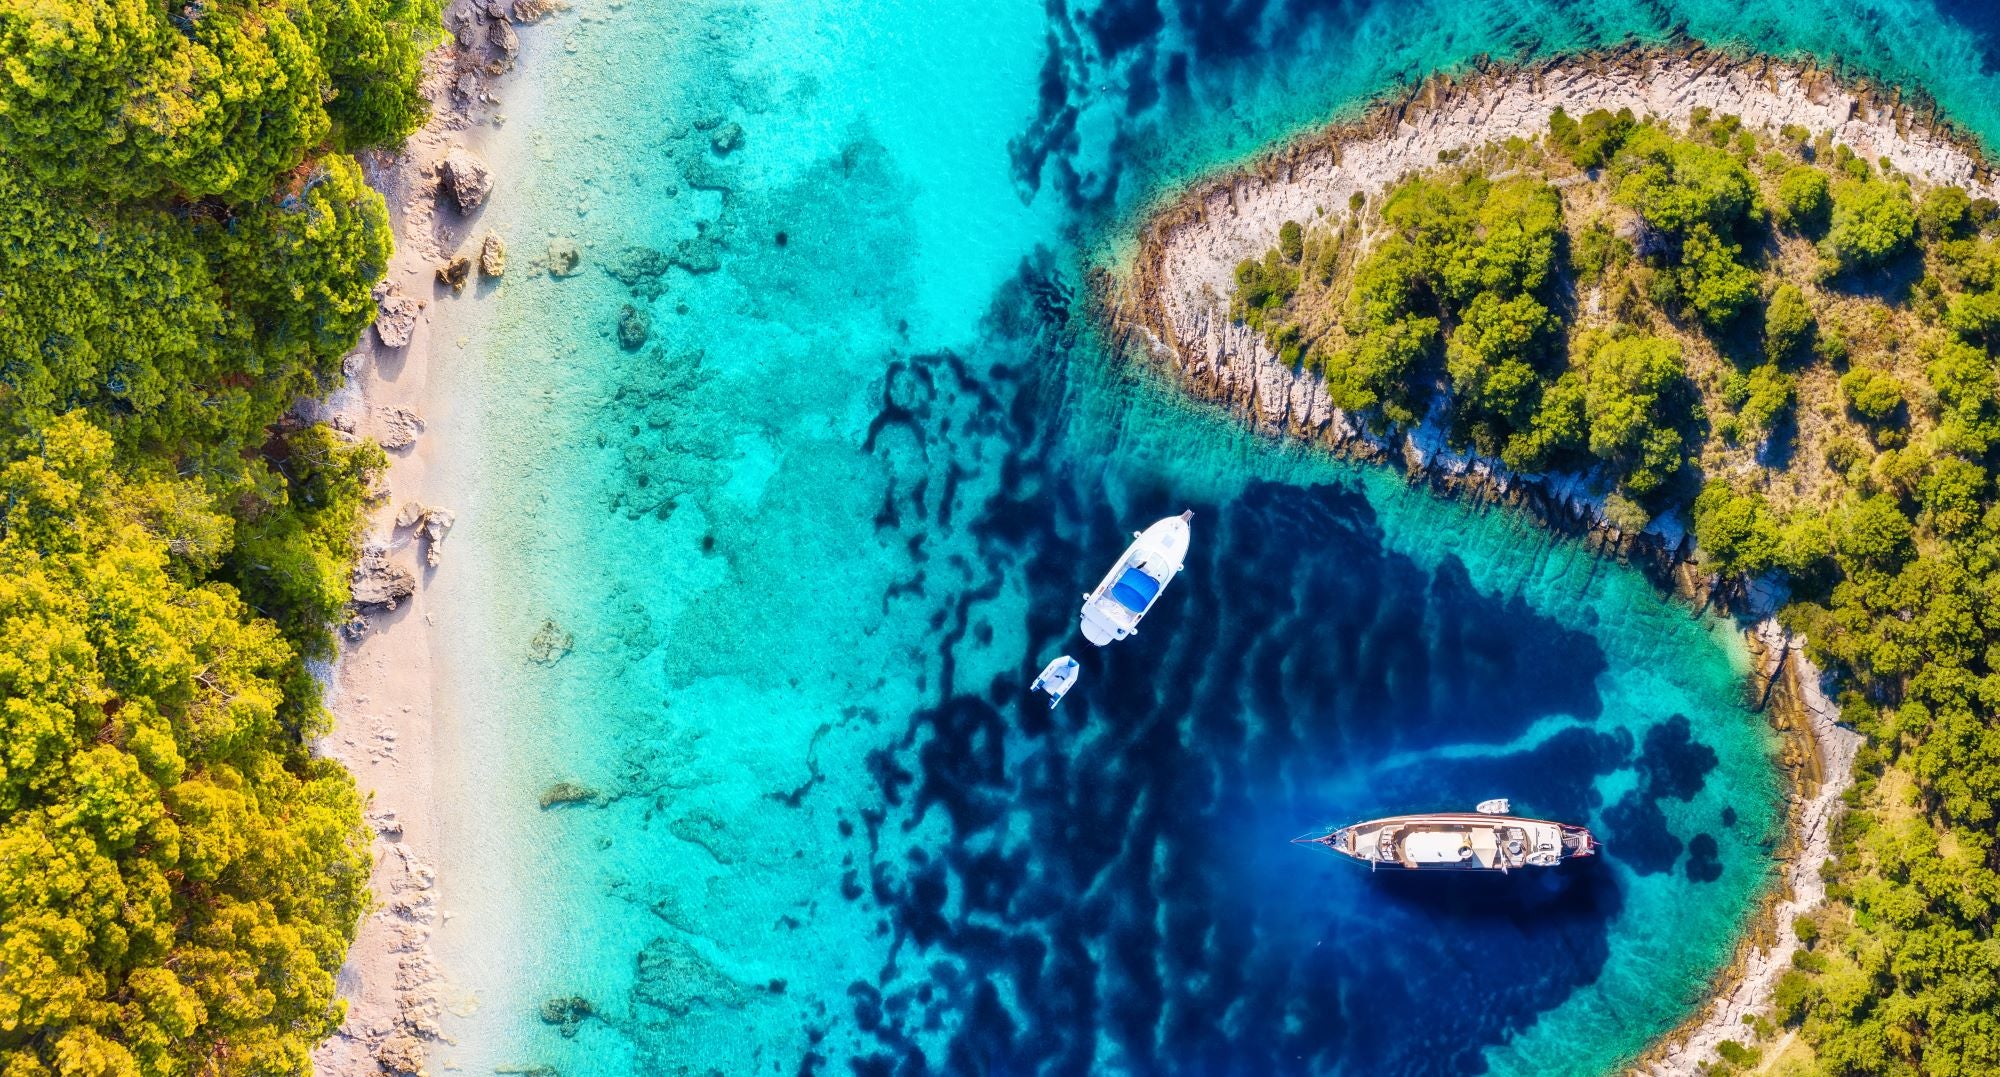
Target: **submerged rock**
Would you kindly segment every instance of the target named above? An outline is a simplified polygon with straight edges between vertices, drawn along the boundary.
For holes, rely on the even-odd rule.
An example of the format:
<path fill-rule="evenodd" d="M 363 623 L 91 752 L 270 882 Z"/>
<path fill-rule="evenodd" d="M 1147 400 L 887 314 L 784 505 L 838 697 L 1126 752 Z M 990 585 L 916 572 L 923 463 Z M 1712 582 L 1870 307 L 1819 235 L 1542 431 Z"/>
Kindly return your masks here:
<path fill-rule="evenodd" d="M 558 238 L 550 241 L 548 245 L 548 268 L 552 276 L 561 278 L 573 275 L 578 271 L 582 258 L 581 250 L 573 239 L 565 238 Z"/>
<path fill-rule="evenodd" d="M 738 1008 L 745 1004 L 747 994 L 738 982 L 686 943 L 676 939 L 662 937 L 651 941 L 637 957 L 637 982 L 632 993 L 634 1002 L 664 1010 L 671 1016 L 684 1017 L 700 1004 Z"/>
<path fill-rule="evenodd" d="M 594 1009 L 588 999 L 578 994 L 548 999 L 541 1004 L 540 1017 L 543 1022 L 557 1027 L 560 1034 L 566 1038 L 574 1038 L 584 1021 L 594 1015 Z"/>
<path fill-rule="evenodd" d="M 572 634 L 563 630 L 553 619 L 546 619 L 529 642 L 529 655 L 531 662 L 542 665 L 553 665 L 572 651 L 574 642 Z"/>
<path fill-rule="evenodd" d="M 479 257 L 480 272 L 486 277 L 499 278 L 503 276 L 506 268 L 506 249 L 502 237 L 496 232 L 488 232 L 482 242 Z"/>
<path fill-rule="evenodd" d="M 741 146 L 744 139 L 744 130 L 739 124 L 731 122 L 714 131 L 710 138 L 711 147 L 717 154 L 726 156 Z"/>
<path fill-rule="evenodd" d="M 703 274 L 715 272 L 720 268 L 721 243 L 711 235 L 704 234 L 693 238 L 680 241 L 670 257 L 672 263 L 693 274 Z"/>
<path fill-rule="evenodd" d="M 450 285 L 455 292 L 461 292 L 470 278 L 472 267 L 471 258 L 461 254 L 454 256 L 436 270 L 437 279 L 442 283 Z"/>
<path fill-rule="evenodd" d="M 441 168 L 441 176 L 461 213 L 468 213 L 481 206 L 491 190 L 493 181 L 490 171 L 483 161 L 469 150 L 460 147 L 453 149 L 446 157 Z"/>
<path fill-rule="evenodd" d="M 424 307 L 424 301 L 401 295 L 394 285 L 384 281 L 377 284 L 373 292 L 378 310 L 375 327 L 378 338 L 385 347 L 400 348 L 406 346 L 412 339 L 419 315 Z"/>
<path fill-rule="evenodd" d="M 617 335 L 621 347 L 629 351 L 635 351 L 644 346 L 650 338 L 653 318 L 650 309 L 627 304 L 622 307 L 618 320 Z"/>
<path fill-rule="evenodd" d="M 658 298 L 665 290 L 663 279 L 673 263 L 665 252 L 647 246 L 631 245 L 622 248 L 611 257 L 605 267 L 605 271 L 639 298 L 649 300 Z"/>
<path fill-rule="evenodd" d="M 393 611 L 399 602 L 413 594 L 415 589 L 415 576 L 411 570 L 390 560 L 385 549 L 372 546 L 362 554 L 353 574 L 352 600 L 362 607 L 380 606 Z"/>
<path fill-rule="evenodd" d="M 539 800 L 540 806 L 544 810 L 572 804 L 600 804 L 603 800 L 602 794 L 590 787 L 577 783 L 565 780 L 557 782 L 544 791 Z"/>

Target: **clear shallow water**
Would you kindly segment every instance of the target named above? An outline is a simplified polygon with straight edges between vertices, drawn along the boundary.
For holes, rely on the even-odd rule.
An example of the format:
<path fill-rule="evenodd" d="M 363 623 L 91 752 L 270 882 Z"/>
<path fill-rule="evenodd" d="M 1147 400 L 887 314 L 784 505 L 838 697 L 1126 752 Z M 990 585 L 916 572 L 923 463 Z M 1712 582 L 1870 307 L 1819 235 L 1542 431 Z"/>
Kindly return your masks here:
<path fill-rule="evenodd" d="M 1728 631 L 1661 600 L 1645 581 L 1507 514 L 1443 502 L 1393 479 L 1259 439 L 1105 354 L 1080 319 L 1081 251 L 1115 251 L 1137 207 L 1202 169 L 1343 109 L 1386 84 L 1490 53 L 1562 48 L 1688 29 L 1828 53 L 1926 86 L 1967 122 L 1993 131 L 1984 38 L 1912 5 L 1855 6 L 1839 20 L 1781 5 L 1530 4 L 1117 4 L 1076 14 L 1037 4 L 585 2 L 528 38 L 530 80 L 490 148 L 504 176 L 486 221 L 508 235 L 518 270 L 482 301 L 451 306 L 453 396 L 441 482 L 462 518 L 435 586 L 450 636 L 439 795 L 449 806 L 439 941 L 459 1011 L 442 1061 L 472 1073 L 543 1063 L 567 1073 L 1127 1072 L 1597 1073 L 1678 1020 L 1723 958 L 1766 873 L 1779 804 L 1768 733 L 1741 706 L 1742 656 Z M 1603 860 L 1503 879 L 1375 877 L 1285 844 L 1296 832 L 1393 810 L 1459 807 L 1499 794 L 1530 812 L 1589 822 L 1613 843 Z M 1196 552 L 1141 636 L 1098 653 L 1073 635 L 1074 601 L 1137 526 L 1185 507 L 1196 510 Z M 1066 649 L 1084 659 L 1084 682 L 1054 716 L 1023 693 L 1039 664 Z M 584 244 L 585 272 L 558 282 L 524 264 L 555 236 Z M 536 1016 L 543 999 L 577 993 L 600 1012 L 565 1035 Z M 595 788 L 600 802 L 542 811 L 537 798 L 557 780 Z M 614 332 L 625 304 L 651 313 L 648 344 L 624 350 Z M 724 156 L 711 139 L 733 122 L 745 140 Z"/>

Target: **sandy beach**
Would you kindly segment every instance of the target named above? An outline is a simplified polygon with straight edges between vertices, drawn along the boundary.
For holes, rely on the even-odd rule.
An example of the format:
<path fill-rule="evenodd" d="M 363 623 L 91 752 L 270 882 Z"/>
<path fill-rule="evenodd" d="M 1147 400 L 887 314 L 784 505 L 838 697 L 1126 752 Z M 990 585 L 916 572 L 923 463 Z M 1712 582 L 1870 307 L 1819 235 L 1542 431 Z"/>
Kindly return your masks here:
<path fill-rule="evenodd" d="M 1354 122 L 1333 125 L 1187 190 L 1157 209 L 1143 232 L 1130 275 L 1109 292 L 1114 316 L 1194 393 L 1225 403 L 1263 429 L 1375 458 L 1400 458 L 1416 473 L 1443 475 L 1451 488 L 1474 487 L 1512 496 L 1535 487 L 1535 505 L 1582 520 L 1623 553 L 1625 540 L 1602 521 L 1600 503 L 1574 476 L 1525 477 L 1510 474 L 1496 461 L 1449 454 L 1438 431 L 1425 426 L 1385 444 L 1334 407 L 1319 376 L 1284 365 L 1258 334 L 1228 317 L 1234 265 L 1275 245 L 1280 224 L 1344 210 L 1354 196 L 1373 197 L 1404 176 L 1483 143 L 1540 136 L 1558 105 L 1575 115 L 1600 107 L 1685 123 L 1697 108 L 1740 116 L 1747 127 L 1773 131 L 1787 124 L 1828 132 L 1867 159 L 1886 158 L 1896 169 L 1929 182 L 1965 186 L 1975 197 L 1995 195 L 1994 175 L 1977 151 L 1928 111 L 1821 70 L 1762 59 L 1747 60 L 1696 49 L 1669 53 L 1632 50 L 1430 80 Z M 1647 1077 L 1693 1077 L 1718 1059 L 1718 1043 L 1746 1039 L 1745 1015 L 1768 1014 L 1774 987 L 1799 945 L 1792 921 L 1826 899 L 1818 868 L 1831 854 L 1831 835 L 1861 737 L 1843 725 L 1800 645 L 1766 615 L 1746 630 L 1761 693 L 1776 726 L 1794 739 L 1793 783 L 1783 872 L 1705 1002 L 1634 1064 Z M 1669 518 L 1638 538 L 1669 562 L 1684 561 L 1690 538 Z M 1701 592 L 1714 581 L 1685 581 Z"/>
<path fill-rule="evenodd" d="M 520 46 L 514 26 L 536 23 L 555 9 L 537 0 L 479 3 L 455 0 L 444 15 L 452 36 L 428 57 L 424 90 L 434 109 L 429 123 L 398 152 L 370 154 L 362 160 L 371 182 L 385 196 L 396 238 L 395 256 L 377 295 L 381 315 L 346 361 L 348 384 L 316 407 L 317 416 L 357 436 L 373 437 L 386 448 L 390 464 L 370 522 L 357 594 L 370 585 L 401 597 L 365 605 L 343 636 L 341 652 L 327 678 L 327 701 L 336 725 L 316 748 L 347 766 L 368 802 L 367 819 L 377 834 L 373 879 L 377 905 L 363 921 L 338 980 L 348 1010 L 343 1028 L 314 1053 L 316 1072 L 332 1075 L 420 1072 L 430 1042 L 440 1038 L 445 985 L 429 946 L 441 919 L 436 876 L 441 808 L 435 789 L 438 621 L 427 600 L 428 585 L 448 566 L 447 538 L 453 517 L 449 494 L 434 477 L 440 430 L 449 430 L 453 403 L 438 377 L 446 350 L 431 334 L 438 305 L 458 298 L 438 273 L 455 255 L 466 255 L 473 284 L 505 266 L 484 243 L 479 204 L 494 180 L 477 154 L 499 116 L 499 93 Z"/>

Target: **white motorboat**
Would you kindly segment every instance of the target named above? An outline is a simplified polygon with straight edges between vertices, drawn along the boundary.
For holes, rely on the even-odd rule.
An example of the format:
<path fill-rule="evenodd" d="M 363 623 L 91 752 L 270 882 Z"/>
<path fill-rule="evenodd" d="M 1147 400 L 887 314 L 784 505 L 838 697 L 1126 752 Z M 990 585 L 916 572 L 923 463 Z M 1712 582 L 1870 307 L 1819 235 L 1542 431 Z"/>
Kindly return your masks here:
<path fill-rule="evenodd" d="M 1142 619 L 1182 567 L 1191 539 L 1191 511 L 1160 520 L 1135 535 L 1132 543 L 1092 593 L 1085 595 L 1080 618 L 1083 634 L 1092 644 L 1102 646 L 1133 634 Z"/>
<path fill-rule="evenodd" d="M 1074 685 L 1080 673 L 1080 664 L 1073 658 L 1066 654 L 1057 657 L 1046 665 L 1033 683 L 1033 689 L 1047 693 L 1050 697 L 1049 706 L 1054 709 Z"/>

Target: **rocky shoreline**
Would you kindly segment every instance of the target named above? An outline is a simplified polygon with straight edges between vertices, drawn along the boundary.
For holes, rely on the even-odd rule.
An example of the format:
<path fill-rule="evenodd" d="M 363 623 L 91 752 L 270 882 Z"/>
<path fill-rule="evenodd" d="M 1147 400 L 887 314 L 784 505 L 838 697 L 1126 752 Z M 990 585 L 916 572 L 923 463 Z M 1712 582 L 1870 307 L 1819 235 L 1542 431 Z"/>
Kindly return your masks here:
<path fill-rule="evenodd" d="M 1740 116 L 1747 127 L 1774 130 L 1788 124 L 1827 132 L 1868 159 L 1885 158 L 1902 172 L 1992 198 L 2000 188 L 1979 150 L 1922 102 L 1809 65 L 1734 56 L 1691 46 L 1668 50 L 1628 48 L 1521 66 L 1481 66 L 1459 77 L 1436 77 L 1376 106 L 1360 119 L 1314 132 L 1168 199 L 1149 214 L 1130 265 L 1092 281 L 1095 300 L 1118 343 L 1168 372 L 1194 395 L 1222 404 L 1268 434 L 1310 441 L 1348 458 L 1402 466 L 1413 483 L 1522 510 L 1600 553 L 1634 563 L 1661 585 L 1700 607 L 1714 606 L 1736 617 L 1757 664 L 1749 691 L 1787 741 L 1782 762 L 1791 783 L 1782 869 L 1704 1003 L 1633 1062 L 1632 1071 L 1652 1077 L 1693 1077 L 1718 1059 L 1723 1040 L 1749 1041 L 1745 1016 L 1768 1013 L 1775 985 L 1800 945 L 1792 922 L 1826 899 L 1821 873 L 1861 736 L 1842 725 L 1820 673 L 1771 615 L 1782 597 L 1767 588 L 1724 590 L 1700 569 L 1692 537 L 1671 513 L 1635 535 L 1609 523 L 1588 475 L 1515 475 L 1494 460 L 1451 453 L 1430 424 L 1389 438 L 1372 434 L 1333 405 L 1319 376 L 1284 365 L 1254 330 L 1232 322 L 1227 311 L 1235 264 L 1274 247 L 1281 223 L 1344 211 L 1354 197 L 1372 198 L 1403 177 L 1485 143 L 1539 136 L 1558 105 L 1575 114 L 1601 107 L 1685 123 L 1697 107 Z"/>
<path fill-rule="evenodd" d="M 352 437 L 373 436 L 389 456 L 354 585 L 355 617 L 344 627 L 340 657 L 324 679 L 335 726 L 315 750 L 347 766 L 367 799 L 367 818 L 376 835 L 371 883 L 377 901 L 360 925 L 337 984 L 347 1008 L 343 1026 L 313 1053 L 314 1070 L 322 1074 L 424 1074 L 430 1046 L 444 1038 L 445 980 L 429 946 L 444 918 L 436 869 L 441 806 L 433 794 L 435 724 L 432 635 L 438 629 L 423 592 L 439 565 L 453 513 L 423 502 L 435 444 L 424 417 L 451 408 L 431 384 L 437 357 L 430 334 L 434 305 L 458 294 L 475 260 L 487 278 L 504 274 L 504 241 L 476 231 L 479 210 L 493 186 L 495 176 L 473 150 L 482 130 L 499 121 L 497 86 L 514 68 L 521 44 L 516 27 L 538 22 L 560 9 L 559 0 L 451 0 L 443 15 L 450 36 L 426 58 L 423 92 L 433 109 L 428 124 L 397 151 L 363 154 L 364 172 L 387 204 L 397 246 L 387 273 L 376 289 L 378 319 L 345 361 L 347 384 L 328 398 L 300 405 L 301 417 L 325 421 Z"/>

